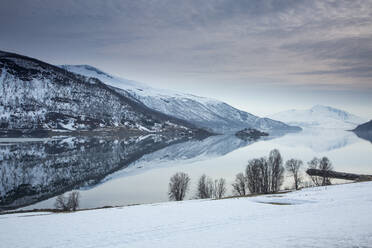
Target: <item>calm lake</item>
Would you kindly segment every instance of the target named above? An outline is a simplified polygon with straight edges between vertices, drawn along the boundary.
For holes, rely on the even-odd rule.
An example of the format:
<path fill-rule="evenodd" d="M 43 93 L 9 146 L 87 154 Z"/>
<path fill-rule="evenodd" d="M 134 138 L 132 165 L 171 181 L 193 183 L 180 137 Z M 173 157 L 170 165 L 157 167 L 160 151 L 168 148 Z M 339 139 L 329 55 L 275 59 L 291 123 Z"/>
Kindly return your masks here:
<path fill-rule="evenodd" d="M 197 179 L 204 173 L 214 179 L 225 178 L 229 187 L 226 195 L 231 195 L 231 185 L 237 173 L 243 172 L 249 159 L 265 156 L 274 148 L 279 149 L 284 159 L 297 158 L 304 161 L 304 169 L 313 157 L 328 156 L 335 170 L 354 173 L 372 174 L 372 143 L 355 135 L 354 133 L 335 129 L 306 129 L 301 132 L 266 138 L 255 142 L 242 140 L 232 135 L 222 135 L 209 137 L 203 140 L 168 140 L 155 135 L 119 140 L 96 138 L 80 138 L 72 137 L 61 139 L 0 139 L 0 209 L 10 209 L 19 208 L 28 209 L 53 207 L 56 195 L 78 188 L 81 196 L 80 208 L 87 208 L 168 201 L 167 191 L 169 179 L 175 172 L 187 172 L 191 178 L 191 187 L 186 199 L 194 198 Z M 292 186 L 291 177 L 286 177 L 283 188 Z"/>

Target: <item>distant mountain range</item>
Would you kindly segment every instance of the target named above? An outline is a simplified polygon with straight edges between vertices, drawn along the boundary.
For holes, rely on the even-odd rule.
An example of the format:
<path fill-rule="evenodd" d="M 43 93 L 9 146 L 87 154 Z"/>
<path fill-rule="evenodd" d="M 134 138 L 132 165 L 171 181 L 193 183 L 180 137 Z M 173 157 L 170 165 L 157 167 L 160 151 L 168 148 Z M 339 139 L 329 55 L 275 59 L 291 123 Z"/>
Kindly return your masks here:
<path fill-rule="evenodd" d="M 70 131 L 105 129 L 115 128 L 124 130 L 128 133 L 172 133 L 192 135 L 203 131 L 188 122 L 149 108 L 137 100 L 120 93 L 96 78 L 82 76 L 35 59 L 15 54 L 0 51 L 0 134 L 7 135 L 11 134 L 38 133 L 45 131 L 65 130 Z"/>
<path fill-rule="evenodd" d="M 112 86 L 112 89 L 125 96 L 131 98 L 135 101 L 141 102 L 150 108 L 171 116 L 187 121 L 197 126 L 219 133 L 233 133 L 242 129 L 252 127 L 264 131 L 298 131 L 302 129 L 278 121 L 267 118 L 262 118 L 241 110 L 235 108 L 221 101 L 170 90 L 156 89 L 148 86 L 144 84 L 114 76 L 88 65 L 62 65 L 60 67 L 74 73 L 90 77 L 96 78 L 108 85 Z"/>
<path fill-rule="evenodd" d="M 90 66 L 55 66 L 39 60 L 16 54 L 0 51 L 0 135 L 21 134 L 30 134 L 63 130 L 73 132 L 103 129 L 119 129 L 134 133 L 169 133 L 185 135 L 207 134 L 206 130 L 221 133 L 234 132 L 248 127 L 268 131 L 294 131 L 302 129 L 266 118 L 261 118 L 246 112 L 237 109 L 223 102 L 212 99 L 171 91 L 151 88 L 143 84 L 115 77 Z"/>
<path fill-rule="evenodd" d="M 314 105 L 311 109 L 303 110 L 296 110 L 294 109 L 278 113 L 268 116 L 270 118 L 278 120 L 286 123 L 290 125 L 296 125 L 302 127 L 338 128 L 348 130 L 350 130 L 354 128 L 358 125 L 366 121 L 366 119 L 357 116 L 342 110 L 334 108 L 328 106 L 318 105 Z"/>

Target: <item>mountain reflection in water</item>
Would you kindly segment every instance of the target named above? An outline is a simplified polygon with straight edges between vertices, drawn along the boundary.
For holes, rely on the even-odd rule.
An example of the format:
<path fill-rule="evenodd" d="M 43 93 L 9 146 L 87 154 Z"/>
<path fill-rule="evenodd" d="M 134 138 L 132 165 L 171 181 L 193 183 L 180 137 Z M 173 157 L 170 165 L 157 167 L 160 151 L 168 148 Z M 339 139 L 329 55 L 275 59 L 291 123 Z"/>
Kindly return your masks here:
<path fill-rule="evenodd" d="M 82 197 L 82 207 L 98 207 L 106 205 L 120 205 L 147 202 L 167 201 L 167 190 L 169 178 L 172 174 L 178 171 L 183 171 L 189 174 L 192 179 L 192 183 L 188 198 L 192 198 L 194 185 L 198 177 L 203 173 L 214 178 L 224 177 L 227 181 L 230 195 L 230 187 L 236 174 L 243 171 L 249 159 L 266 156 L 270 150 L 276 148 L 280 150 L 284 159 L 297 158 L 304 160 L 304 165 L 315 156 L 328 156 L 334 164 L 335 169 L 348 172 L 361 173 L 371 173 L 370 163 L 372 159 L 370 156 L 371 144 L 360 139 L 354 133 L 341 130 L 321 129 L 306 129 L 300 133 L 276 134 L 256 140 L 243 140 L 231 135 L 221 135 L 211 136 L 202 140 L 188 139 L 171 139 L 156 135 L 122 139 L 82 138 L 72 137 L 65 139 L 34 140 L 30 142 L 16 142 L 0 143 L 0 209 L 13 209 L 25 206 L 32 208 L 53 207 L 54 196 L 76 189 L 81 189 Z M 286 186 L 291 186 L 290 178 L 286 177 Z"/>

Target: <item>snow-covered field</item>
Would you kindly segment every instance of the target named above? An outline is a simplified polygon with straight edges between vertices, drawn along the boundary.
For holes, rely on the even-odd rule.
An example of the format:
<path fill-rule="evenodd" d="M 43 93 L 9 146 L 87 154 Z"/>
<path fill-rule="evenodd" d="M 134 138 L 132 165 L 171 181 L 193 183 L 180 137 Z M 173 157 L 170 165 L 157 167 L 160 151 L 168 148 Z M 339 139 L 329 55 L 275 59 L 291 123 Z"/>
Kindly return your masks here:
<path fill-rule="evenodd" d="M 197 200 L 144 205 L 61 214 L 37 213 L 0 215 L 0 247 L 147 247 L 300 247 L 372 247 L 372 182 L 366 182 L 305 189 L 300 191 L 285 194 L 220 200 Z"/>

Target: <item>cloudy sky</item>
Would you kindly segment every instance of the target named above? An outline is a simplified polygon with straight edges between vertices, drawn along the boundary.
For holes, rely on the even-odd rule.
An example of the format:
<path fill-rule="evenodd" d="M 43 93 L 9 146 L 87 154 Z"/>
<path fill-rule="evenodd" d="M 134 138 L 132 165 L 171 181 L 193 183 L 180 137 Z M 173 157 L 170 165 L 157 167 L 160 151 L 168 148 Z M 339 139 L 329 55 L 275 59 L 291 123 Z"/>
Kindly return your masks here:
<path fill-rule="evenodd" d="M 38 58 L 54 64 L 89 64 L 115 75 L 149 84 L 154 87 L 169 88 L 224 100 L 232 105 L 261 116 L 292 108 L 308 108 L 315 104 L 323 104 L 341 108 L 372 119 L 372 1 L 344 0 L 327 1 L 293 0 L 284 1 L 244 0 L 186 0 L 182 1 L 172 0 L 62 0 L 0 0 L 0 50 L 11 51 Z"/>

